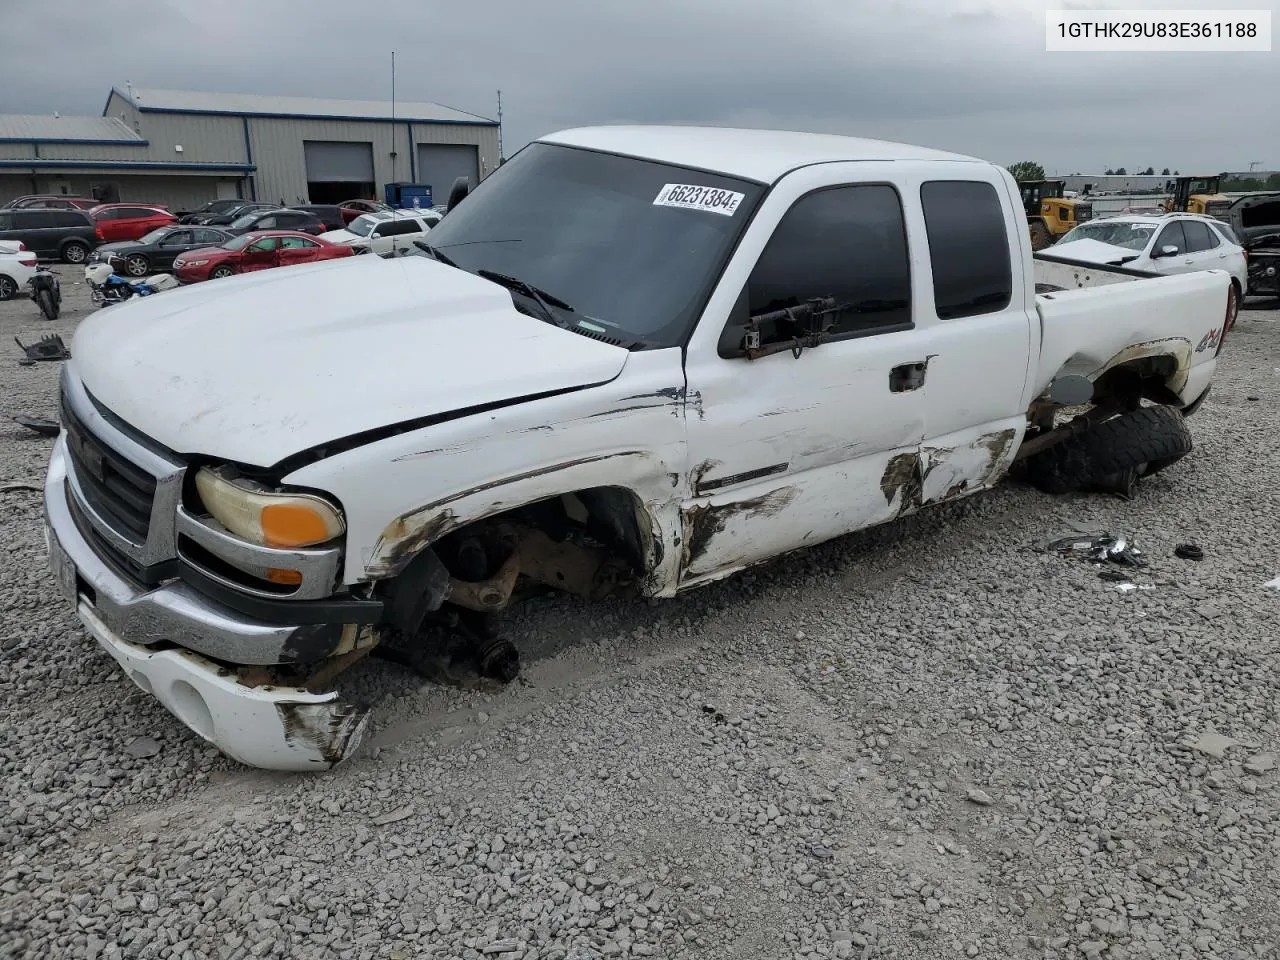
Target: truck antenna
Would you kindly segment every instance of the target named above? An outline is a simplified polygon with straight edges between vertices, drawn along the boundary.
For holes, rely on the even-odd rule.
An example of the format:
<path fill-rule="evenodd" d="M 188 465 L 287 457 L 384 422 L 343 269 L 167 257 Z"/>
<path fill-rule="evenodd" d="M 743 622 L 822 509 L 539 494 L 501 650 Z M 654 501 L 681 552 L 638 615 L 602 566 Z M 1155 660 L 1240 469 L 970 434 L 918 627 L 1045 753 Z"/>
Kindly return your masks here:
<path fill-rule="evenodd" d="M 501 164 L 504 160 L 503 144 L 502 125 L 502 96 L 500 88 L 497 92 L 497 109 L 498 131 L 499 163 Z"/>

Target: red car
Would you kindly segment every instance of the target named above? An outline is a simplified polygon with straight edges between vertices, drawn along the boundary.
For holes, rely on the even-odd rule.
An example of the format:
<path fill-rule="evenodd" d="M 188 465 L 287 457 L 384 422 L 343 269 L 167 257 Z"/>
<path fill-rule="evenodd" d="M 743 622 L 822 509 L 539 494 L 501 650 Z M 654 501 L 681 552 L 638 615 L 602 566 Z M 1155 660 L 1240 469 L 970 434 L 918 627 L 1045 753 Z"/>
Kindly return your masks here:
<path fill-rule="evenodd" d="M 354 248 L 344 244 L 335 244 L 304 233 L 289 231 L 257 231 L 235 237 L 221 246 L 200 248 L 182 253 L 173 262 L 174 273 L 183 284 L 225 277 L 238 273 L 353 256 Z"/>
<path fill-rule="evenodd" d="M 157 205 L 140 205 L 120 203 L 98 205 L 86 212 L 95 220 L 97 237 L 104 242 L 130 241 L 139 239 L 156 228 L 176 223 L 178 217 Z"/>
<path fill-rule="evenodd" d="M 393 209 L 385 204 L 377 201 L 364 199 L 354 199 L 338 204 L 339 213 L 345 223 L 349 223 L 363 214 L 373 212 L 386 212 Z"/>

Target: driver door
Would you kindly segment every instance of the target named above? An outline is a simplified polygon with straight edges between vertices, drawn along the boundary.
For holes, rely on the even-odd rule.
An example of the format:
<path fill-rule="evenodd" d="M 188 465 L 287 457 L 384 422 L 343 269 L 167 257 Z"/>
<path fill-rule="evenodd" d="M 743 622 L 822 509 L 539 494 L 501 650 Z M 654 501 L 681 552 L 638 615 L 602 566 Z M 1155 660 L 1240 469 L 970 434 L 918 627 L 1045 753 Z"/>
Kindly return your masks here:
<path fill-rule="evenodd" d="M 280 258 L 279 251 L 280 237 L 267 237 L 254 242 L 246 248 L 241 260 L 241 271 L 244 272 L 271 268 L 277 266 Z"/>
<path fill-rule="evenodd" d="M 1152 271 L 1163 274 L 1174 274 L 1188 272 L 1194 270 L 1193 261 L 1187 250 L 1187 245 L 1181 221 L 1176 220 L 1167 224 L 1161 229 L 1152 246 L 1150 255 Z M 1176 247 L 1176 252 L 1164 254 L 1165 247 Z"/>
<path fill-rule="evenodd" d="M 917 468 L 926 426 L 923 373 L 929 362 L 929 332 L 916 326 L 908 222 L 891 165 L 872 163 L 816 165 L 790 175 L 770 192 L 756 215 L 690 343 L 686 365 L 690 408 L 687 418 L 691 464 L 685 505 L 681 586 L 715 578 L 778 554 L 893 518 L 918 508 Z M 777 344 L 784 349 L 753 360 L 741 355 L 741 338 L 747 317 L 817 297 L 832 297 L 846 309 L 833 316 L 835 326 L 822 344 L 793 351 L 785 325 L 762 329 L 762 345 Z M 729 315 L 727 324 L 712 322 L 718 304 Z"/>

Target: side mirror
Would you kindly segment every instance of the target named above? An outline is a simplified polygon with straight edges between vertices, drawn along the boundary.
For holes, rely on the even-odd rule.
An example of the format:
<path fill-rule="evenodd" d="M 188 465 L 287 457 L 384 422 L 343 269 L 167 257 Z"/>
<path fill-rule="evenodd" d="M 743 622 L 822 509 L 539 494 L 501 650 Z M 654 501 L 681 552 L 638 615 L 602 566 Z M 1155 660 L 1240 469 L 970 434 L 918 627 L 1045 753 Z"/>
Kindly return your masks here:
<path fill-rule="evenodd" d="M 450 211 L 468 195 L 470 187 L 469 178 L 465 177 L 460 177 L 455 180 L 450 192 L 446 212 Z"/>
<path fill-rule="evenodd" d="M 1179 252 L 1178 247 L 1171 245 L 1164 245 L 1154 254 L 1154 258 L 1160 258 L 1176 256 Z"/>

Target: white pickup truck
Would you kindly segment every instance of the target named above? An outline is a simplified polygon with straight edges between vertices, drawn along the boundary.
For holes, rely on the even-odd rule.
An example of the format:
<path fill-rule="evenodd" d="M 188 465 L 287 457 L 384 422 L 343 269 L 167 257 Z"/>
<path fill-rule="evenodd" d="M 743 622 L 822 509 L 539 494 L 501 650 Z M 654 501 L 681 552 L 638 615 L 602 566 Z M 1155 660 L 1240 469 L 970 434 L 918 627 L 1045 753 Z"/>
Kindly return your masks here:
<path fill-rule="evenodd" d="M 1162 278 L 1032 256 L 1018 187 L 1006 170 L 984 161 L 901 144 L 770 131 L 606 126 L 562 132 L 528 145 L 461 201 L 409 257 L 363 257 L 263 272 L 138 300 L 82 321 L 61 383 L 62 425 L 44 487 L 51 568 L 83 623 L 126 673 L 198 734 L 246 765 L 287 770 L 327 769 L 358 749 L 370 708 L 343 701 L 334 677 L 373 649 L 424 669 L 446 648 L 480 673 L 509 679 L 516 664 L 494 620 L 526 586 L 667 598 L 779 555 L 994 486 L 1020 460 L 1032 480 L 1053 491 L 1125 482 L 1175 461 L 1190 449 L 1184 419 L 1206 396 L 1223 341 L 1230 277 L 1221 270 Z"/>

